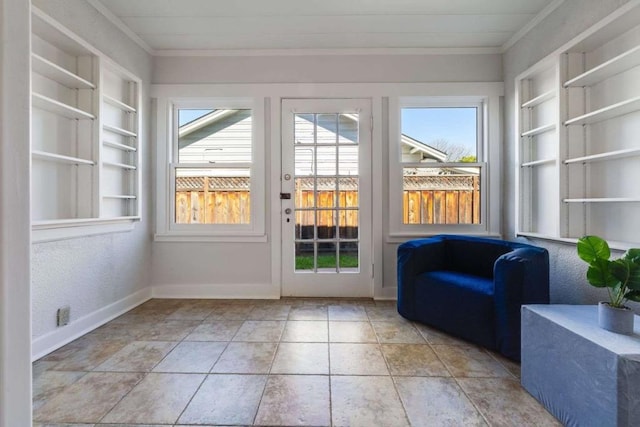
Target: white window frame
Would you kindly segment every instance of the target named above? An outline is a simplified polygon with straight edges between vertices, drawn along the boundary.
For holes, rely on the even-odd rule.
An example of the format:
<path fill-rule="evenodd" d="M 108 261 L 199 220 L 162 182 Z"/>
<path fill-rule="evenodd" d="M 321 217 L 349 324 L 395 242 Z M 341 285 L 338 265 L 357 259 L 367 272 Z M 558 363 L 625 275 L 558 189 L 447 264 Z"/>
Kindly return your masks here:
<path fill-rule="evenodd" d="M 157 151 L 156 228 L 155 241 L 164 241 L 261 242 L 266 241 L 265 223 L 265 102 L 263 98 L 232 97 L 224 98 L 197 97 L 157 98 Z M 178 162 L 178 129 L 177 122 L 179 109 L 250 109 L 252 113 L 252 148 L 250 168 L 250 224 L 176 224 L 175 219 L 175 170 L 181 166 Z M 248 164 L 240 163 L 236 167 L 245 168 Z"/>
<path fill-rule="evenodd" d="M 439 234 L 462 234 L 499 236 L 499 191 L 499 131 L 489 126 L 499 122 L 499 111 L 497 99 L 481 96 L 404 96 L 390 98 L 389 105 L 389 237 L 394 238 L 418 237 Z M 446 108 L 467 107 L 477 108 L 477 163 L 438 163 L 435 167 L 442 168 L 463 166 L 480 168 L 480 224 L 403 224 L 403 167 L 434 167 L 434 164 L 403 163 L 401 156 L 401 112 L 403 108 Z M 488 107 L 493 104 L 493 108 Z"/>

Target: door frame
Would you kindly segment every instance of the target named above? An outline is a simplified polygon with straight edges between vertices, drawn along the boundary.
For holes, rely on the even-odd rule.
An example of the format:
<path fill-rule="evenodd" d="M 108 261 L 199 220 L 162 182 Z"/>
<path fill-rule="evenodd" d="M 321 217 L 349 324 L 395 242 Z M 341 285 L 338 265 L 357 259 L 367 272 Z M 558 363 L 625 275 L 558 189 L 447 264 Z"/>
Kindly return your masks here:
<path fill-rule="evenodd" d="M 294 155 L 285 144 L 290 144 L 293 139 L 293 127 L 285 130 L 285 123 L 293 125 L 292 116 L 297 112 L 321 113 L 352 112 L 357 111 L 360 115 L 359 138 L 360 144 L 359 155 L 358 184 L 359 198 L 358 204 L 359 220 L 358 224 L 359 256 L 359 273 L 316 272 L 306 273 L 294 273 L 290 262 L 284 261 L 293 254 L 289 241 L 293 236 L 285 219 L 290 216 L 284 213 L 286 208 L 294 209 L 293 199 L 278 201 L 280 228 L 279 236 L 273 236 L 280 239 L 280 249 L 279 264 L 281 281 L 280 296 L 334 297 L 374 297 L 373 265 L 374 261 L 374 244 L 373 191 L 374 187 L 372 170 L 373 148 L 373 108 L 371 98 L 350 98 L 346 97 L 328 98 L 312 98 L 280 98 L 280 134 L 279 143 L 280 167 L 277 172 L 279 177 L 279 191 L 293 193 L 294 180 L 287 182 L 284 178 L 285 174 L 295 175 L 293 171 L 285 170 L 285 168 L 293 169 L 293 158 L 289 159 L 284 155 Z M 327 282 L 332 283 L 327 288 Z"/>

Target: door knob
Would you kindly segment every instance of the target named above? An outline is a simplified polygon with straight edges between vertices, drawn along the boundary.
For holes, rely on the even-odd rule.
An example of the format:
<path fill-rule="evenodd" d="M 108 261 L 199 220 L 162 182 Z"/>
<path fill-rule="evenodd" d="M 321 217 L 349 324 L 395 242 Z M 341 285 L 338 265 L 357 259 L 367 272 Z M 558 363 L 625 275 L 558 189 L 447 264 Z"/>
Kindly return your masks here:
<path fill-rule="evenodd" d="M 291 208 L 287 208 L 283 211 L 286 212 L 284 213 L 288 215 L 292 213 L 292 209 Z"/>

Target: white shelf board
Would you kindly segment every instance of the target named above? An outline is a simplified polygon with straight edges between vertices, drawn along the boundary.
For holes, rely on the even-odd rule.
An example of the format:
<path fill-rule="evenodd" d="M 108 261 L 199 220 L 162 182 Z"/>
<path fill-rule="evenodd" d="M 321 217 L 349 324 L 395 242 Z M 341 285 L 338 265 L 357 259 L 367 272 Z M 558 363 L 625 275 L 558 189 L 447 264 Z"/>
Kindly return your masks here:
<path fill-rule="evenodd" d="M 89 113 L 74 107 L 38 93 L 32 93 L 32 102 L 35 107 L 52 112 L 53 113 L 61 115 L 71 119 L 79 119 L 92 120 L 96 117 Z"/>
<path fill-rule="evenodd" d="M 76 89 L 95 89 L 96 86 L 91 82 L 46 59 L 32 52 L 32 70 L 41 75 L 57 82 L 69 88 Z"/>
<path fill-rule="evenodd" d="M 117 99 L 105 94 L 103 94 L 103 100 L 107 103 L 126 112 L 133 113 L 137 112 L 135 108 Z"/>
<path fill-rule="evenodd" d="M 564 83 L 563 87 L 571 87 L 590 86 L 605 79 L 640 65 L 640 45 L 639 45 L 573 78 Z"/>
<path fill-rule="evenodd" d="M 640 198 L 568 198 L 562 200 L 566 203 L 615 203 L 640 202 Z"/>
<path fill-rule="evenodd" d="M 640 110 L 640 96 L 638 96 L 591 112 L 568 120 L 564 122 L 564 126 L 575 125 L 580 125 L 596 123 L 602 121 L 634 112 Z"/>
<path fill-rule="evenodd" d="M 556 162 L 556 158 L 549 158 L 547 159 L 543 159 L 527 162 L 522 163 L 521 166 L 524 167 L 529 167 L 547 164 L 554 163 Z"/>
<path fill-rule="evenodd" d="M 95 162 L 85 159 L 68 156 L 37 150 L 32 150 L 32 157 L 35 158 L 54 162 L 70 164 L 77 165 L 94 165 Z"/>
<path fill-rule="evenodd" d="M 126 151 L 133 151 L 133 152 L 137 151 L 137 148 L 135 147 L 108 140 L 104 140 L 103 143 L 104 145 L 119 149 Z"/>
<path fill-rule="evenodd" d="M 563 162 L 566 164 L 583 163 L 616 159 L 620 158 L 631 157 L 640 155 L 640 148 L 633 148 L 631 149 L 626 149 L 607 152 L 591 155 L 567 159 Z"/>
<path fill-rule="evenodd" d="M 138 198 L 134 195 L 104 195 L 101 197 L 105 198 L 116 199 L 120 199 L 127 200 L 134 199 Z"/>
<path fill-rule="evenodd" d="M 556 91 L 552 89 L 552 90 L 548 91 L 537 96 L 528 101 L 523 103 L 521 106 L 523 108 L 532 108 L 546 101 L 554 98 L 556 93 Z"/>
<path fill-rule="evenodd" d="M 129 170 L 135 170 L 138 168 L 134 165 L 133 165 L 122 163 L 115 162 L 103 161 L 103 165 L 111 167 L 119 168 Z"/>
<path fill-rule="evenodd" d="M 555 123 L 551 123 L 551 124 L 544 125 L 521 133 L 521 137 L 529 137 L 544 133 L 555 129 L 556 127 Z"/>
<path fill-rule="evenodd" d="M 107 125 L 106 124 L 102 126 L 104 130 L 124 136 L 133 137 L 137 137 L 137 134 L 133 132 L 119 127 Z"/>

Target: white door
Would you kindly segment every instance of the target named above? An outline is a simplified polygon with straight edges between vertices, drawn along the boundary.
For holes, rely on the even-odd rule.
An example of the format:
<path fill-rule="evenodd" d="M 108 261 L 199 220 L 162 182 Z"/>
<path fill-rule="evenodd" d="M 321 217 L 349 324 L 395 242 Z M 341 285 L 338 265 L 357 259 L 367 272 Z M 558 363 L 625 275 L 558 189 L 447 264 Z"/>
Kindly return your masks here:
<path fill-rule="evenodd" d="M 290 99 L 282 101 L 282 165 L 281 184 L 282 254 L 282 296 L 347 297 L 372 297 L 371 215 L 371 101 L 366 99 Z"/>

